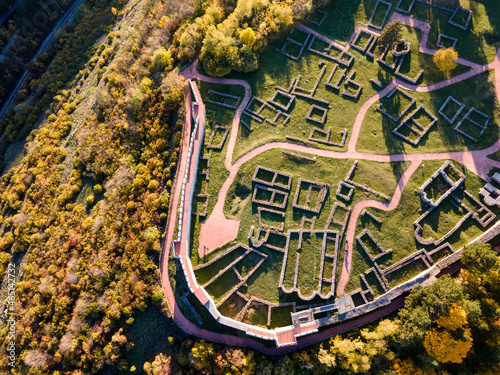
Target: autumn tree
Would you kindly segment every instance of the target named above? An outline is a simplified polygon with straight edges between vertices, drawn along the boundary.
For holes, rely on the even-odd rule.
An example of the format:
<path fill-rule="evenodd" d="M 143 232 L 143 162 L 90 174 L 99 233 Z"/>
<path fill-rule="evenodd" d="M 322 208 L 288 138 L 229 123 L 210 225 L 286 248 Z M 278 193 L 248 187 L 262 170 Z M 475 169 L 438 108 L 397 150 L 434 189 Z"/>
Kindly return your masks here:
<path fill-rule="evenodd" d="M 451 307 L 446 315 L 440 315 L 436 321 L 438 327 L 435 327 L 427 332 L 423 344 L 428 355 L 435 358 L 442 363 L 450 362 L 455 363 L 461 363 L 473 345 L 473 340 L 470 336 L 471 332 L 467 325 L 467 313 L 465 309 L 455 303 Z"/>
<path fill-rule="evenodd" d="M 171 357 L 161 353 L 156 356 L 154 360 L 150 363 L 151 362 L 145 362 L 143 367 L 146 374 L 149 375 L 168 375 L 172 373 L 171 364 Z"/>
<path fill-rule="evenodd" d="M 256 38 L 255 33 L 252 28 L 248 27 L 240 31 L 240 38 L 243 43 L 249 47 L 251 47 L 255 44 Z"/>
<path fill-rule="evenodd" d="M 441 49 L 437 51 L 433 58 L 434 63 L 440 71 L 444 73 L 446 77 L 449 77 L 451 72 L 457 65 L 458 53 L 451 47 L 445 49 Z"/>
<path fill-rule="evenodd" d="M 204 340 L 199 340 L 201 341 L 196 342 L 191 350 L 191 357 L 193 365 L 197 370 L 204 371 L 209 369 L 214 358 L 215 351 L 212 344 L 208 343 Z"/>
<path fill-rule="evenodd" d="M 170 50 L 166 50 L 164 47 L 160 47 L 153 53 L 151 66 L 150 67 L 151 72 L 161 72 L 166 70 L 168 71 L 172 69 L 173 64 L 173 60 L 172 55 Z"/>
<path fill-rule="evenodd" d="M 444 363 L 448 362 L 457 363 L 461 363 L 472 347 L 472 340 L 469 336 L 470 334 L 470 330 L 465 330 L 464 333 L 465 338 L 455 338 L 449 330 L 432 329 L 425 334 L 424 346 L 428 355 L 435 358 L 440 362 Z"/>
<path fill-rule="evenodd" d="M 378 47 L 380 51 L 384 51 L 391 48 L 396 44 L 400 42 L 402 38 L 402 31 L 403 25 L 400 20 L 395 20 L 385 26 L 378 41 Z"/>
<path fill-rule="evenodd" d="M 212 27 L 204 41 L 204 42 L 201 52 L 200 58 L 203 63 L 203 66 L 209 75 L 216 77 L 222 77 L 230 73 L 233 69 L 239 55 L 234 37 L 225 35 L 224 31 Z"/>

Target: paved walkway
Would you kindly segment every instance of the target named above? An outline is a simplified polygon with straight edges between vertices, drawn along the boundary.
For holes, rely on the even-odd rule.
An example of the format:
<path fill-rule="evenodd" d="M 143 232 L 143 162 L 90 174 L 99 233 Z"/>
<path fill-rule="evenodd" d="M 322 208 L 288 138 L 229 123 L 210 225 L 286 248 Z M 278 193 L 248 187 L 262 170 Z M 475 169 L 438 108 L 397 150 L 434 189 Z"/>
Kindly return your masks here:
<path fill-rule="evenodd" d="M 260 154 L 272 149 L 279 148 L 330 158 L 368 160 L 383 162 L 400 161 L 408 161 L 412 162 L 399 181 L 395 192 L 389 204 L 371 200 L 364 200 L 357 203 L 354 208 L 348 225 L 346 238 L 353 244 L 357 218 L 364 207 L 374 207 L 386 210 L 391 210 L 397 207 L 405 185 L 423 160 L 451 159 L 464 164 L 472 171 L 485 180 L 492 166 L 500 167 L 500 163 L 486 157 L 500 149 L 500 139 L 487 149 L 475 151 L 385 155 L 357 152 L 355 148 L 363 120 L 368 108 L 381 98 L 386 95 L 398 84 L 410 90 L 423 91 L 430 91 L 445 87 L 478 74 L 488 69 L 495 69 L 495 80 L 497 95 L 500 103 L 500 49 L 493 63 L 482 66 L 470 63 L 471 68 L 469 72 L 433 85 L 424 87 L 408 85 L 396 80 L 383 90 L 365 102 L 356 117 L 347 152 L 316 149 L 312 147 L 284 142 L 272 142 L 255 148 L 231 164 L 238 131 L 240 117 L 251 96 L 250 86 L 244 81 L 205 77 L 196 72 L 196 61 L 181 73 L 187 78 L 196 78 L 208 82 L 233 85 L 238 84 L 245 87 L 245 97 L 236 112 L 226 153 L 225 164 L 230 173 L 220 190 L 216 204 L 211 214 L 202 227 L 200 238 L 200 246 L 209 246 L 210 251 L 236 238 L 240 221 L 227 219 L 224 214 L 223 207 L 229 189 L 234 180 L 241 165 Z M 182 178 L 177 178 L 172 195 L 172 201 L 166 229 L 166 238 L 161 261 L 162 285 L 175 321 L 185 331 L 196 336 L 223 343 L 251 347 L 270 354 L 281 354 L 379 319 L 403 305 L 403 298 L 396 299 L 389 305 L 377 311 L 328 329 L 320 333 L 299 338 L 297 346 L 281 348 L 268 348 L 249 337 L 239 337 L 211 332 L 198 327 L 186 319 L 179 310 L 168 276 L 168 256 L 174 233 L 174 227 Z M 186 126 L 184 132 L 183 144 L 178 172 L 178 176 L 183 176 L 186 169 L 187 151 L 191 126 L 189 113 L 191 105 L 187 102 Z M 341 295 L 349 277 L 352 254 L 352 246 L 348 251 L 346 265 L 343 270 L 337 291 Z M 188 280 L 195 289 L 195 294 L 203 300 L 206 296 L 206 291 L 198 287 L 193 273 L 188 269 Z M 181 259 L 187 260 L 187 241 L 181 241 L 180 247 Z M 199 96 L 199 102 L 203 105 Z M 190 177 L 194 171 L 190 171 Z"/>

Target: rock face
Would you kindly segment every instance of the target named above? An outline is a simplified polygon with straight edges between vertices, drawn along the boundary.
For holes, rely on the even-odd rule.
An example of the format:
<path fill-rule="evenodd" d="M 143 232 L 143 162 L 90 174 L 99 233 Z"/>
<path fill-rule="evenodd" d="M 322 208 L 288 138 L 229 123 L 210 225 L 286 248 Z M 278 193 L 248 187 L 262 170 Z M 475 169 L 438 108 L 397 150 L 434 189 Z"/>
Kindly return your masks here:
<path fill-rule="evenodd" d="M 403 39 L 398 44 L 394 46 L 393 52 L 393 56 L 394 58 L 398 58 L 407 55 L 410 51 L 411 47 L 411 43 L 405 41 L 407 40 Z M 401 51 L 397 51 L 397 50 L 400 45 L 404 45 L 404 49 Z"/>

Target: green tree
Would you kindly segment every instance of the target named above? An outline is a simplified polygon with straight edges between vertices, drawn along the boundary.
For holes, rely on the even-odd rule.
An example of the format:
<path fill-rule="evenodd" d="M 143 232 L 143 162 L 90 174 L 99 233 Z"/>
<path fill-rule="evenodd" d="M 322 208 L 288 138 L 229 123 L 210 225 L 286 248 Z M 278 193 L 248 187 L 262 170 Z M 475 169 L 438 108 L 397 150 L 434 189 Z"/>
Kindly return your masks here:
<path fill-rule="evenodd" d="M 378 41 L 379 50 L 384 51 L 391 48 L 396 44 L 400 42 L 402 38 L 402 31 L 403 25 L 400 20 L 395 20 L 385 26 Z"/>
<path fill-rule="evenodd" d="M 235 39 L 230 36 L 226 36 L 223 31 L 219 30 L 214 27 L 212 27 L 205 38 L 201 52 L 200 58 L 207 73 L 211 76 L 218 77 L 222 77 L 230 73 L 235 66 L 239 55 Z"/>
<path fill-rule="evenodd" d="M 167 71 L 171 70 L 173 66 L 173 58 L 170 50 L 166 50 L 164 47 L 160 47 L 153 53 L 151 66 L 150 67 L 150 71 L 154 73 L 158 72 Z"/>
<path fill-rule="evenodd" d="M 258 66 L 258 58 L 256 53 L 248 46 L 244 45 L 239 51 L 239 55 L 236 61 L 236 70 L 245 73 L 251 72 L 257 70 Z"/>
<path fill-rule="evenodd" d="M 491 271 L 498 270 L 500 267 L 500 259 L 496 253 L 491 250 L 491 245 L 477 242 L 463 248 L 462 255 L 462 261 L 467 270 L 477 276 L 488 274 Z"/>

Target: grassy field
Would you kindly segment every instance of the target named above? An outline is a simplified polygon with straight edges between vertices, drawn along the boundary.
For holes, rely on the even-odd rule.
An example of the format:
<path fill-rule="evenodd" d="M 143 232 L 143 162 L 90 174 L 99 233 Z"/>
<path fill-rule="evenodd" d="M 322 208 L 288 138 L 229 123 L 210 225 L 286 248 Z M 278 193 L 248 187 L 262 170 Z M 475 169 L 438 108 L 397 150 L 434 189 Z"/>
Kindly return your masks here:
<path fill-rule="evenodd" d="M 275 86 L 288 87 L 294 77 L 301 77 L 300 85 L 307 89 L 311 89 L 319 76 L 322 66 L 319 62 L 324 62 L 327 68 L 316 90 L 315 97 L 329 101 L 330 105 L 319 104 L 327 109 L 326 122 L 322 125 L 306 119 L 312 104 L 317 104 L 313 100 L 297 97 L 288 112 L 291 120 L 285 125 L 272 125 L 266 122 L 260 123 L 245 115 L 241 118 L 252 127 L 250 132 L 244 125 L 239 128 L 233 161 L 257 146 L 273 141 L 286 141 L 286 135 L 306 140 L 315 126 L 327 131 L 330 127 L 332 135 L 330 141 L 341 142 L 341 129 L 348 129 L 348 135 L 361 104 L 377 92 L 377 88 L 369 80 L 373 78 L 385 85 L 394 78 L 395 74 L 353 49 L 349 49 L 354 57 L 354 63 L 346 72 L 356 71 L 354 80 L 362 86 L 361 96 L 356 100 L 341 95 L 342 91 L 333 90 L 324 86 L 335 63 L 305 49 L 298 63 L 277 52 L 274 48 L 281 48 L 282 41 L 278 41 L 260 58 L 260 67 L 256 72 L 247 74 L 233 74 L 231 78 L 245 79 L 251 86 L 253 95 L 265 101 L 271 98 L 276 91 Z M 335 16 L 336 22 L 328 22 L 328 17 L 322 27 L 309 26 L 340 42 L 345 42 L 352 33 L 357 22 L 366 22 L 372 12 L 364 9 L 372 9 L 373 1 L 364 1 L 357 5 L 346 2 L 337 2 L 329 12 L 329 17 Z M 422 69 L 424 73 L 418 83 L 422 85 L 427 85 L 442 81 L 445 77 L 434 65 L 431 56 L 418 52 L 421 36 L 421 30 L 406 26 L 403 29 L 403 36 L 411 45 L 411 54 L 406 56 L 400 72 L 414 78 Z M 367 128 L 379 126 L 382 122 L 380 116 L 367 118 L 370 124 Z M 454 76 L 466 72 L 470 68 L 460 65 L 450 73 Z M 348 13 L 354 14 L 354 20 L 337 30 Z M 318 51 L 327 45 L 316 38 L 314 46 Z M 318 148 L 345 149 L 317 143 L 313 145 Z M 299 40 L 303 34 L 295 32 L 293 36 Z M 332 80 L 334 82 L 340 73 L 339 67 Z M 389 63 L 392 59 L 392 51 L 386 58 Z M 446 147 L 441 145 L 432 145 L 430 147 Z M 442 95 L 438 93 L 437 98 L 442 100 Z M 448 142 L 448 147 L 452 147 L 453 142 Z M 344 16 L 338 17 L 340 10 Z M 257 108 L 255 102 L 252 107 Z M 344 36 L 346 29 L 348 35 Z"/>
<path fill-rule="evenodd" d="M 354 160 L 335 160 L 334 164 L 330 158 L 317 158 L 316 163 L 312 164 L 298 162 L 283 154 L 281 150 L 271 150 L 256 157 L 241 167 L 229 191 L 225 204 L 225 215 L 230 218 L 236 218 L 241 221 L 239 234 L 235 242 L 248 244 L 247 236 L 251 226 L 257 226 L 257 206 L 253 205 L 249 199 L 252 188 L 251 177 L 258 164 L 263 166 L 291 174 L 293 178 L 289 200 L 285 213 L 285 231 L 289 229 L 299 229 L 303 211 L 293 209 L 291 203 L 293 199 L 299 178 L 307 178 L 311 180 L 331 184 L 323 208 L 319 214 L 308 214 L 308 217 L 316 216 L 315 229 L 323 229 L 336 200 L 335 194 L 340 180 L 344 179 L 352 166 Z M 397 181 L 408 165 L 407 163 L 383 163 L 360 161 L 353 179 L 357 182 L 363 183 L 389 196 L 393 195 Z M 249 280 L 247 293 L 272 302 L 277 302 L 281 300 L 278 285 L 283 256 L 275 251 L 260 248 L 270 256 Z M 308 241 L 304 241 L 298 278 L 298 287 L 306 294 L 310 294 L 313 290 L 317 290 L 320 258 L 319 250 L 321 245 L 313 241 L 318 246 L 306 246 Z M 290 289 L 293 285 L 295 267 L 296 251 L 298 244 L 298 238 L 292 238 L 289 257 L 285 275 L 284 285 Z M 375 195 L 356 188 L 350 206 L 351 207 L 361 199 L 368 198 L 377 199 Z M 224 247 L 215 252 L 213 256 L 228 247 Z M 277 242 L 283 241 L 283 238 L 276 238 Z M 377 182 L 372 185 L 370 181 Z"/>

